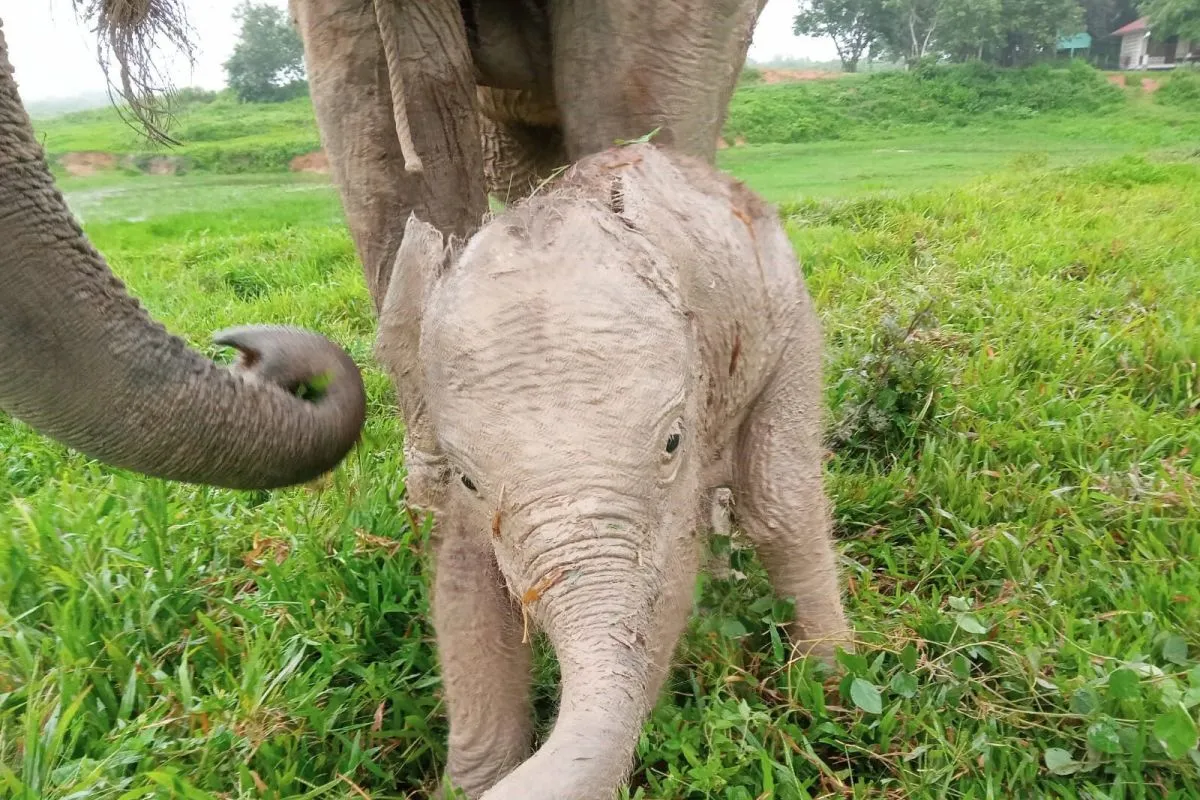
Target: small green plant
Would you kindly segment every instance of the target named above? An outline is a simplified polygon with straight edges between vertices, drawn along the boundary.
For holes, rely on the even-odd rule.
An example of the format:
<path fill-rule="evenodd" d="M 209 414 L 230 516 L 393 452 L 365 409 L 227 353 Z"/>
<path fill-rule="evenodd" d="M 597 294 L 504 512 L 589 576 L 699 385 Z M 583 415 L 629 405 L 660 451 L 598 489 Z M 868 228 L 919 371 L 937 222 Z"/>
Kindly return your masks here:
<path fill-rule="evenodd" d="M 739 74 L 738 86 L 754 85 L 762 83 L 763 77 L 761 69 L 754 67 L 744 66 Z"/>
<path fill-rule="evenodd" d="M 836 421 L 828 436 L 830 446 L 835 450 L 869 455 L 885 452 L 906 452 L 929 427 L 938 394 L 945 380 L 941 351 L 926 336 L 936 325 L 929 305 L 914 314 L 908 326 L 902 326 L 891 316 L 886 316 L 871 336 L 867 350 L 853 367 L 845 371 L 832 388 L 832 403 Z"/>

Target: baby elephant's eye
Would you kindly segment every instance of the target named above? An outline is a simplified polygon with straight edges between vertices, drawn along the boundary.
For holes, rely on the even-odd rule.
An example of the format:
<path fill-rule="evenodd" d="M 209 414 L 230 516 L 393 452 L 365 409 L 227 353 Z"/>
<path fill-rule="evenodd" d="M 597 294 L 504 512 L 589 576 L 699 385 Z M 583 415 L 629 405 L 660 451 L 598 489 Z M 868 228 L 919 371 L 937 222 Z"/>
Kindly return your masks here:
<path fill-rule="evenodd" d="M 680 448 L 683 442 L 684 427 L 682 419 L 676 419 L 668 430 L 663 451 L 660 460 L 664 465 L 675 461 L 675 455 Z"/>
<path fill-rule="evenodd" d="M 477 491 L 477 488 L 473 481 L 465 474 L 461 474 L 461 481 L 464 487 L 473 492 Z"/>

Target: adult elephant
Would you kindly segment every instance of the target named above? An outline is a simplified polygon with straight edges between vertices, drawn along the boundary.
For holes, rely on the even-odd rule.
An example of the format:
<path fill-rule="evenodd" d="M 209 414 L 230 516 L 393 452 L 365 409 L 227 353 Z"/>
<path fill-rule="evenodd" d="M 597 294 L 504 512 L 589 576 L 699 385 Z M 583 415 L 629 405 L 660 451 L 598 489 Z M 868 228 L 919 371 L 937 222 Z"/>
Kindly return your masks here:
<path fill-rule="evenodd" d="M 28 423 L 38 431 L 103 462 L 161 478 L 233 488 L 273 488 L 307 481 L 334 467 L 356 442 L 366 413 L 361 373 L 346 353 L 315 333 L 291 328 L 251 327 L 224 332 L 216 340 L 242 350 L 240 366 L 227 371 L 195 352 L 156 323 L 127 292 L 83 234 L 56 187 L 19 96 L 0 21 L 0 283 L 0 410 Z M 297 396 L 302 385 L 319 393 L 314 401 Z"/>
<path fill-rule="evenodd" d="M 487 192 L 509 201 L 523 196 L 557 168 L 625 140 L 655 133 L 654 143 L 712 162 L 728 105 L 765 0 L 339 0 L 290 0 L 291 13 L 304 42 L 310 87 L 318 125 L 376 308 L 381 307 L 407 215 L 412 211 L 447 235 L 466 236 L 475 231 L 488 211 Z"/>

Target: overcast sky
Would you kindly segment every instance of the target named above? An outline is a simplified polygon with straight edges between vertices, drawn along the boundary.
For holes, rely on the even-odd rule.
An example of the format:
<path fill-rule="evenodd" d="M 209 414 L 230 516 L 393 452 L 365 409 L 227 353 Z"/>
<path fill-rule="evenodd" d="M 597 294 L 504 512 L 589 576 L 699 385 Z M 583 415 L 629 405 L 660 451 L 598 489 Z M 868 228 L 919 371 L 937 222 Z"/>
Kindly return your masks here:
<path fill-rule="evenodd" d="M 26 101 L 70 97 L 104 90 L 105 82 L 95 57 L 95 38 L 74 16 L 70 0 L 0 0 L 0 17 L 22 95 Z M 238 29 L 231 13 L 240 0 L 194 0 L 187 4 L 188 19 L 197 32 L 198 48 L 196 66 L 190 71 L 184 58 L 176 57 L 173 62 L 164 58 L 171 50 L 163 49 L 164 59 L 177 86 L 194 85 L 217 90 L 225 85 L 225 75 L 222 65 L 232 51 Z M 791 30 L 797 0 L 769 0 L 758 24 L 750 57 L 759 60 L 768 60 L 777 56 L 831 59 L 836 55 L 830 42 L 794 37 Z M 288 0 L 265 0 L 283 8 Z"/>

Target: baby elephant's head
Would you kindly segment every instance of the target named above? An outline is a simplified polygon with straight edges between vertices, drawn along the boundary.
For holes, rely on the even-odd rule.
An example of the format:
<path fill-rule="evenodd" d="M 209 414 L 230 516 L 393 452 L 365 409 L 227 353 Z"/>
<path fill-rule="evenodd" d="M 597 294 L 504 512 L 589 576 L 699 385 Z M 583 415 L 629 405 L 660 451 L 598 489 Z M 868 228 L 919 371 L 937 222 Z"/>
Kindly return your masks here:
<path fill-rule="evenodd" d="M 624 598 L 608 611 L 632 614 L 627 605 L 649 603 L 681 535 L 691 535 L 696 511 L 699 419 L 697 413 L 696 356 L 690 318 L 681 307 L 672 272 L 641 239 L 599 204 L 556 205 L 554 216 L 516 215 L 492 224 L 473 240 L 432 291 L 422 325 L 420 352 L 430 420 L 440 449 L 450 467 L 451 491 L 488 521 L 502 573 L 518 596 L 561 597 L 558 602 L 537 605 L 539 621 L 553 629 L 556 617 L 592 613 L 598 586 Z M 569 599 L 576 588 L 590 608 L 574 608 Z"/>

